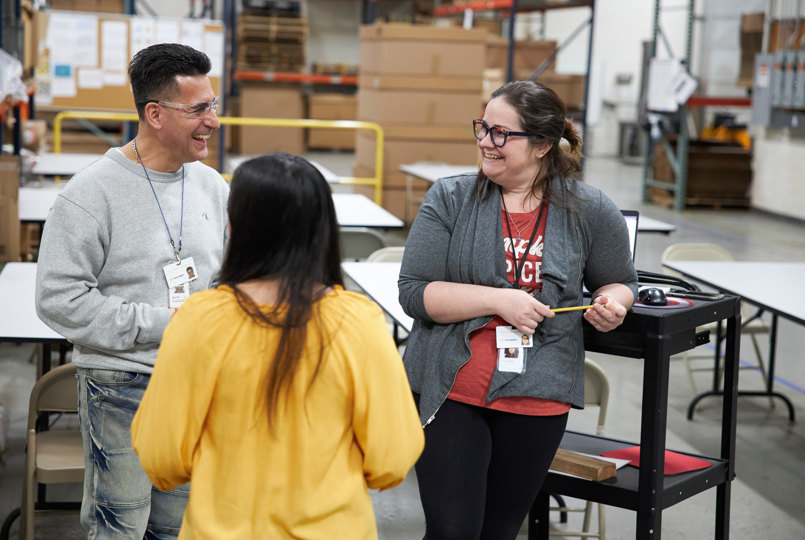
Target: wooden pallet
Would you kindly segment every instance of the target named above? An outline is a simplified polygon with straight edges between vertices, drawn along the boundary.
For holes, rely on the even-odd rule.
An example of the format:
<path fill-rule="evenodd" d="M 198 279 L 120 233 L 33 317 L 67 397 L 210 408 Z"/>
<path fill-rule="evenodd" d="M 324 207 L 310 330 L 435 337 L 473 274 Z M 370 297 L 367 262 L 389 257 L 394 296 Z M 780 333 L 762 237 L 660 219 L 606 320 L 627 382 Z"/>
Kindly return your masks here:
<path fill-rule="evenodd" d="M 298 41 L 303 41 L 307 36 L 309 31 L 307 20 L 302 18 L 263 17 L 247 16 L 242 16 L 238 19 L 237 26 L 237 35 L 239 39 L 273 40 L 278 39 Z"/>
<path fill-rule="evenodd" d="M 360 68 L 356 65 L 350 65 L 342 63 L 333 64 L 314 62 L 312 66 L 312 73 L 317 74 L 328 75 L 351 76 L 357 76 Z"/>
<path fill-rule="evenodd" d="M 692 207 L 709 208 L 719 210 L 726 208 L 749 208 L 752 204 L 748 197 L 695 196 L 689 196 L 685 198 L 685 208 Z M 652 202 L 664 208 L 673 208 L 675 203 L 673 192 L 659 188 L 652 187 L 649 191 L 649 196 Z"/>
<path fill-rule="evenodd" d="M 236 69 L 243 71 L 274 72 L 295 73 L 304 73 L 305 63 L 291 62 L 279 60 L 274 62 L 255 62 L 241 61 L 239 60 L 236 65 Z"/>

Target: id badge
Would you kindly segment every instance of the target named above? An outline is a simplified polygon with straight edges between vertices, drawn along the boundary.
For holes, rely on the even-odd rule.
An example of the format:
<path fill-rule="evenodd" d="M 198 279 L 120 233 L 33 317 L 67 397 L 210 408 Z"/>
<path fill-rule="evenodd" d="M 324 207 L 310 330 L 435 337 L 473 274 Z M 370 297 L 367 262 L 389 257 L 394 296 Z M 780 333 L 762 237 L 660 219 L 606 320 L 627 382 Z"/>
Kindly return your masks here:
<path fill-rule="evenodd" d="M 185 284 L 198 278 L 195 264 L 192 257 L 188 257 L 177 263 L 173 262 L 163 267 L 168 287 L 173 288 L 179 285 Z"/>
<path fill-rule="evenodd" d="M 192 257 L 188 257 L 177 263 L 171 263 L 163 267 L 164 272 L 169 292 L 169 307 L 174 308 L 180 307 L 190 294 L 190 282 L 198 279 L 196 267 Z"/>
<path fill-rule="evenodd" d="M 527 353 L 527 349 L 520 347 L 505 347 L 507 348 L 498 349 L 498 358 L 497 367 L 498 371 L 503 372 L 517 373 L 520 374 L 525 371 L 525 356 Z"/>
<path fill-rule="evenodd" d="M 511 326 L 498 326 L 496 329 L 496 347 L 499 349 L 510 347 L 532 347 L 533 343 L 533 336 L 522 333 Z"/>

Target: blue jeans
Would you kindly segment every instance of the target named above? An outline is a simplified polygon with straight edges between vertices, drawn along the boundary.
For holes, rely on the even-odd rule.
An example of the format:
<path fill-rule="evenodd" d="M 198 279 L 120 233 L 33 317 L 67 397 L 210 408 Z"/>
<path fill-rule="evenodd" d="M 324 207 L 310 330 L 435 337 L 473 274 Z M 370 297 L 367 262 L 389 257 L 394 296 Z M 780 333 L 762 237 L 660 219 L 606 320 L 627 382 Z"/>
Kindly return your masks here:
<path fill-rule="evenodd" d="M 141 466 L 138 458 L 132 447 L 130 429 L 133 418 L 150 379 L 149 375 L 118 371 L 78 368 L 79 416 L 84 447 L 85 474 L 81 518 L 81 523 L 88 533 L 88 539 L 172 539 L 178 536 L 189 493 L 189 484 L 168 492 L 162 492 L 153 486 Z"/>

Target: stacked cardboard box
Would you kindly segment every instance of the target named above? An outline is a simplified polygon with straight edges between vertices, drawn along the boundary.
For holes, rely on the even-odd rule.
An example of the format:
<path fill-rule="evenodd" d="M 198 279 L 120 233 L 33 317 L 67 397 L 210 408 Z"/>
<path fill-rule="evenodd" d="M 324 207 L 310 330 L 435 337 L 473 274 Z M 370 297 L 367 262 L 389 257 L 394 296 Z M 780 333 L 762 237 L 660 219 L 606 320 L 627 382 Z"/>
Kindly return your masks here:
<path fill-rule="evenodd" d="M 238 17 L 237 26 L 238 50 L 238 69 L 247 70 L 297 72 L 304 68 L 306 60 L 305 44 L 308 33 L 307 19 L 300 17 L 281 17 L 259 13 L 245 12 Z"/>
<path fill-rule="evenodd" d="M 20 226 L 18 205 L 19 187 L 19 156 L 0 156 L 0 261 L 19 261 L 20 253 Z"/>
<path fill-rule="evenodd" d="M 347 94 L 310 94 L 308 98 L 308 117 L 312 119 L 325 120 L 357 120 L 357 96 Z M 310 128 L 308 132 L 307 148 L 323 149 L 354 150 L 357 131 L 352 129 L 342 129 Z"/>
<path fill-rule="evenodd" d="M 751 153 L 735 143 L 694 140 L 689 142 L 685 206 L 704 206 L 713 208 L 730 207 L 748 207 L 750 203 L 749 192 L 752 179 Z M 656 143 L 655 154 L 652 162 L 654 179 L 663 182 L 674 183 L 675 177 L 663 145 Z M 673 205 L 673 191 L 651 186 L 649 195 L 656 204 L 669 207 Z M 671 140 L 671 145 L 675 150 L 676 142 Z"/>
<path fill-rule="evenodd" d="M 483 29 L 442 28 L 431 26 L 393 23 L 363 26 L 360 31 L 361 49 L 358 102 L 358 120 L 380 123 L 385 135 L 383 174 L 383 206 L 402 219 L 412 219 L 417 208 L 406 209 L 406 176 L 399 171 L 399 165 L 421 161 L 430 161 L 461 165 L 474 164 L 478 161 L 477 145 L 471 131 L 471 120 L 483 114 L 479 95 L 482 87 L 487 30 Z M 359 132 L 356 142 L 355 176 L 372 176 L 375 164 L 375 140 L 373 132 Z M 422 181 L 413 187 L 414 200 L 421 200 L 428 185 Z"/>
<path fill-rule="evenodd" d="M 739 86 L 751 88 L 753 81 L 754 63 L 755 55 L 762 51 L 764 21 L 765 17 L 765 13 L 745 13 L 741 15 L 740 40 L 741 58 L 737 85 Z"/>
<path fill-rule="evenodd" d="M 529 79 L 533 71 L 537 68 L 557 50 L 557 41 L 531 40 L 517 40 L 515 44 L 513 58 L 513 74 L 516 79 Z M 586 76 L 585 75 L 556 73 L 554 61 L 549 64 L 536 80 L 552 88 L 562 99 L 569 109 L 578 109 L 583 107 Z M 508 64 L 508 56 L 509 44 L 508 40 L 499 36 L 490 35 L 487 40 L 486 61 L 486 69 L 484 91 L 493 91 L 503 82 Z"/>
<path fill-rule="evenodd" d="M 276 118 L 301 119 L 305 117 L 304 103 L 299 84 L 289 83 L 243 82 L 241 86 L 241 94 L 239 100 L 240 116 L 250 118 Z M 239 126 L 232 129 L 232 139 L 230 143 L 231 152 L 243 154 L 260 154 L 277 151 L 281 151 L 293 154 L 301 154 L 305 152 L 305 128 L 287 127 Z"/>
<path fill-rule="evenodd" d="M 549 40 L 517 40 L 514 45 L 513 64 L 514 75 L 520 78 L 526 77 L 544 61 L 552 55 L 557 49 L 557 42 Z M 509 39 L 496 35 L 490 34 L 487 39 L 486 53 L 486 68 L 508 68 Z M 555 62 L 553 62 L 545 69 L 544 73 L 555 73 Z"/>
<path fill-rule="evenodd" d="M 83 11 L 101 13 L 124 13 L 124 0 L 50 0 L 48 3 L 50 9 L 56 10 L 75 11 Z"/>

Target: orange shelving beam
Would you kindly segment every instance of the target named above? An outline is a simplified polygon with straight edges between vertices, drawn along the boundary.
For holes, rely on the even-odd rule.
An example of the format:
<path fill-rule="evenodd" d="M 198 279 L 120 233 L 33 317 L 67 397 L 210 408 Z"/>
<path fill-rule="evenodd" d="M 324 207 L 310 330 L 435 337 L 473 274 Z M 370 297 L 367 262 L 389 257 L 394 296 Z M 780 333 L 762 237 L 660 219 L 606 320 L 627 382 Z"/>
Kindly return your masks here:
<path fill-rule="evenodd" d="M 353 75 L 340 75 L 318 74 L 291 72 L 286 72 L 235 70 L 233 74 L 233 79 L 241 81 L 280 82 L 303 83 L 330 84 L 358 85 L 358 77 Z"/>
<path fill-rule="evenodd" d="M 513 4 L 513 0 L 488 0 L 486 1 L 478 1 L 459 5 L 453 4 L 447 5 L 443 5 L 434 8 L 434 16 L 446 15 L 463 13 L 465 10 L 470 9 L 474 11 L 493 10 L 511 8 Z"/>

